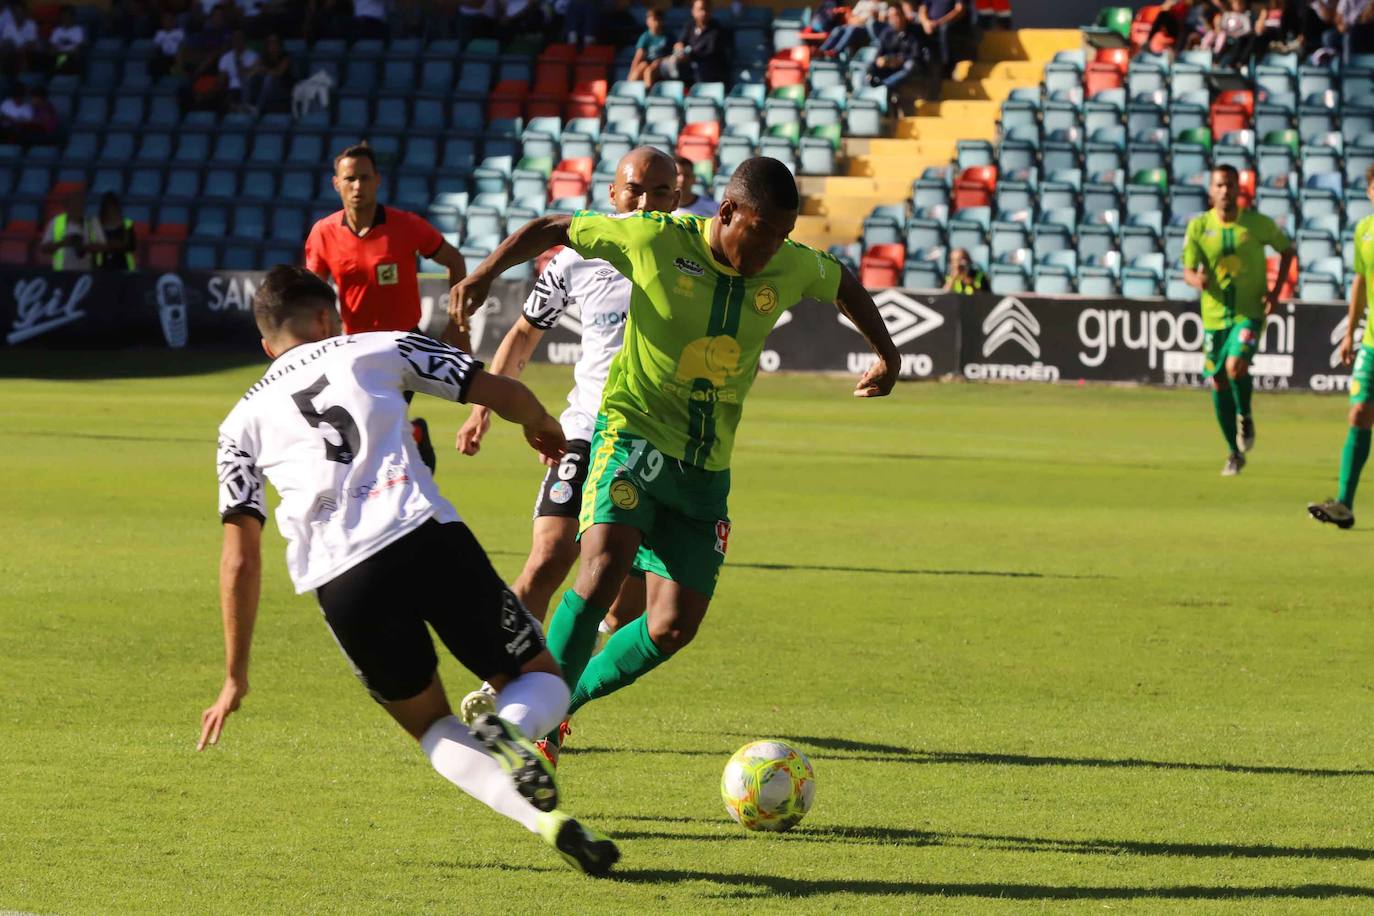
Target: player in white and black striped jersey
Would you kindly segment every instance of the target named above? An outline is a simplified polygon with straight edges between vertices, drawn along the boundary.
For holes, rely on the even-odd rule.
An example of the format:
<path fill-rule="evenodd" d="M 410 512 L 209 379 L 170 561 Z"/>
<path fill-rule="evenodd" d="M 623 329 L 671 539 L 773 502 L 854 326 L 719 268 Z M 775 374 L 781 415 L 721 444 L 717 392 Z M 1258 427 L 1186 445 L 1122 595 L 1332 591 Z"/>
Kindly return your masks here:
<path fill-rule="evenodd" d="M 528 443 L 554 465 L 565 452 L 561 427 L 525 385 L 491 374 L 462 350 L 414 333 L 376 332 L 342 336 L 331 288 L 306 269 L 275 267 L 254 297 L 254 313 L 272 366 L 235 405 L 218 432 L 219 503 L 224 532 L 220 588 L 226 647 L 226 677 L 218 699 L 203 714 L 199 749 L 217 742 L 225 721 L 247 693 L 248 658 L 260 592 L 261 533 L 266 513 L 265 483 L 270 480 L 282 498 L 275 517 L 287 544 L 287 565 L 298 594 L 313 589 L 336 641 L 370 693 L 421 746 L 439 773 L 484 803 L 543 836 L 568 861 L 589 874 L 604 874 L 619 857 L 614 845 L 558 810 L 553 771 L 528 740 L 557 726 L 567 709 L 569 692 L 534 620 L 505 585 L 454 508 L 440 495 L 411 435 L 404 392 L 413 391 L 485 406 L 522 427 Z M 496 687 L 496 710 L 465 727 L 453 714 L 437 673 L 437 658 L 426 624 L 464 665 Z"/>
<path fill-rule="evenodd" d="M 562 321 L 580 331 L 583 350 L 574 370 L 575 383 L 560 421 L 569 445 L 561 463 L 545 475 L 536 500 L 531 553 L 511 589 L 541 622 L 551 598 L 578 557 L 576 534 L 583 487 L 588 471 L 588 453 L 611 361 L 622 346 L 632 284 L 605 260 L 585 258 L 566 247 L 549 262 L 523 306 L 522 314 L 500 344 L 489 371 L 518 379 L 544 333 Z M 610 201 L 617 212 L 669 212 L 677 205 L 677 168 L 672 156 L 643 146 L 625 155 L 618 163 L 615 182 L 608 189 Z M 608 617 L 613 624 L 628 622 L 644 610 L 644 579 L 631 577 Z M 456 447 L 466 455 L 476 455 L 489 426 L 489 410 L 477 405 L 458 434 Z"/>

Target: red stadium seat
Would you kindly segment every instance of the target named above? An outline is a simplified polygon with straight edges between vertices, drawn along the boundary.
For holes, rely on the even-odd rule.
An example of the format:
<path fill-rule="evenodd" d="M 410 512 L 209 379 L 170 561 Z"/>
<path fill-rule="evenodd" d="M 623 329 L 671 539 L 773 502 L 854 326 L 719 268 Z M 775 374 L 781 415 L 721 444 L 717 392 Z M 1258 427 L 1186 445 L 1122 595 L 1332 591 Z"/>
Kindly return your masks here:
<path fill-rule="evenodd" d="M 1109 64 L 1124 74 L 1129 66 L 1131 54 L 1128 48 L 1099 48 L 1094 57 L 1092 63 Z"/>
<path fill-rule="evenodd" d="M 575 63 L 592 63 L 608 66 L 613 63 L 616 51 L 615 46 L 603 44 L 587 45 L 575 59 Z"/>
<path fill-rule="evenodd" d="M 1227 90 L 1219 94 L 1217 98 L 1218 103 L 1233 105 L 1237 105 L 1243 108 L 1248 116 L 1253 116 L 1255 104 L 1254 93 L 1250 90 Z"/>
<path fill-rule="evenodd" d="M 707 138 L 683 135 L 679 137 L 676 149 L 677 154 L 694 162 L 713 162 L 716 156 L 716 145 Z"/>
<path fill-rule="evenodd" d="M 595 161 L 589 157 L 581 157 L 561 160 L 555 167 L 554 174 L 561 172 L 574 173 L 582 176 L 585 181 L 590 185 L 595 168 Z"/>
<path fill-rule="evenodd" d="M 1242 170 L 1238 172 L 1239 184 L 1239 206 L 1243 208 L 1251 208 L 1256 194 L 1256 173 L 1252 170 Z"/>
<path fill-rule="evenodd" d="M 1131 25 L 1130 40 L 1132 51 L 1139 51 L 1149 39 L 1156 20 L 1161 15 L 1162 9 L 1159 5 L 1141 7 Z"/>
<path fill-rule="evenodd" d="M 580 80 L 575 83 L 571 93 L 571 97 L 589 96 L 593 97 L 599 105 L 604 106 L 609 90 L 609 83 L 603 77 L 589 80 Z"/>
<path fill-rule="evenodd" d="M 528 84 L 522 80 L 502 80 L 491 90 L 488 106 L 488 120 L 518 118 L 522 116 L 524 102 L 529 93 Z"/>
<path fill-rule="evenodd" d="M 551 62 L 560 62 L 566 64 L 571 64 L 578 58 L 579 54 L 577 47 L 571 44 L 558 43 L 548 45 L 538 56 L 538 63 Z"/>
<path fill-rule="evenodd" d="M 158 236 L 147 237 L 142 246 L 139 261 L 140 266 L 153 270 L 174 271 L 178 269 L 181 261 L 182 241 L 175 239 Z"/>
<path fill-rule="evenodd" d="M 1093 61 L 1087 65 L 1084 80 L 1084 88 L 1085 96 L 1090 98 L 1105 90 L 1121 88 L 1124 86 L 1124 71 L 1113 64 Z"/>
<path fill-rule="evenodd" d="M 578 85 L 595 81 L 609 82 L 610 69 L 607 65 L 595 62 L 580 62 L 574 65 L 572 81 L 575 93 Z"/>
<path fill-rule="evenodd" d="M 531 96 L 525 103 L 523 107 L 523 114 L 526 120 L 538 117 L 561 117 L 565 103 L 565 98 L 556 96 Z"/>
<path fill-rule="evenodd" d="M 569 67 L 561 63 L 541 63 L 536 66 L 534 83 L 530 91 L 531 95 L 559 95 L 564 96 L 568 94 L 570 85 L 569 76 Z"/>
<path fill-rule="evenodd" d="M 997 170 L 995 166 L 976 166 L 966 168 L 954 182 L 951 209 L 955 211 L 968 207 L 983 206 L 991 206 L 997 183 Z"/>
<path fill-rule="evenodd" d="M 784 86 L 804 84 L 806 80 L 806 70 L 794 62 L 787 61 L 769 63 L 767 74 L 767 82 L 770 89 Z"/>
<path fill-rule="evenodd" d="M 681 132 L 683 136 L 688 136 L 708 139 L 714 144 L 718 144 L 721 134 L 721 124 L 716 121 L 695 121 L 685 125 Z"/>
<path fill-rule="evenodd" d="M 900 285 L 901 275 L 905 259 L 905 246 L 899 243 L 873 245 L 861 258 L 860 271 L 860 278 L 865 287 L 870 288 L 892 287 Z"/>
<path fill-rule="evenodd" d="M 1289 274 L 1280 290 L 1279 297 L 1282 301 L 1294 298 L 1299 275 L 1298 263 L 1295 257 L 1291 265 Z M 1274 254 L 1267 257 L 1267 283 L 1271 289 L 1277 276 L 1281 255 Z"/>
<path fill-rule="evenodd" d="M 602 112 L 603 106 L 595 101 L 594 97 L 587 95 L 578 95 L 574 94 L 563 104 L 563 119 L 569 120 L 576 118 L 589 118 L 600 119 Z"/>
<path fill-rule="evenodd" d="M 1214 138 L 1218 139 L 1227 133 L 1250 128 L 1252 123 L 1253 105 L 1249 107 L 1239 102 L 1227 102 L 1220 99 L 1212 104 L 1210 115 L 1210 124 L 1212 132 Z M 1223 93 L 1224 96 L 1231 93 Z"/>
<path fill-rule="evenodd" d="M 551 174 L 548 187 L 550 199 L 581 196 L 587 194 L 590 181 L 579 171 L 564 171 L 556 169 Z"/>
<path fill-rule="evenodd" d="M 775 53 L 770 60 L 770 63 L 776 61 L 785 61 L 789 60 L 799 64 L 805 68 L 809 68 L 812 55 L 812 51 L 809 47 L 803 46 L 796 46 Z"/>
<path fill-rule="evenodd" d="M 36 223 L 24 220 L 12 220 L 0 233 L 0 264 L 12 266 L 29 266 L 36 263 L 34 259 L 34 247 L 39 238 L 39 229 Z"/>

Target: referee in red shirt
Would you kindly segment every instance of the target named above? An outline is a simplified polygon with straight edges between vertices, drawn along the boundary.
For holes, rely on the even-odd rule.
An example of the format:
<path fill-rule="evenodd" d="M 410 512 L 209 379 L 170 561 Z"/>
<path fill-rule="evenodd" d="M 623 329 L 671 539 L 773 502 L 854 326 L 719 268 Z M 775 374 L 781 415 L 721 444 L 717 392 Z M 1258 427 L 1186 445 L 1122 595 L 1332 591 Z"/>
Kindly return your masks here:
<path fill-rule="evenodd" d="M 464 258 L 427 220 L 413 213 L 380 205 L 377 199 L 381 179 L 373 150 L 364 143 L 348 147 L 334 161 L 333 186 L 340 196 L 343 209 L 315 223 L 305 243 L 305 267 L 325 280 L 332 278 L 338 291 L 345 334 L 372 331 L 408 331 L 417 329 L 421 316 L 416 255 L 431 259 L 448 269 L 449 289 L 466 275 Z M 412 422 L 418 449 L 426 465 L 433 471 L 436 457 L 425 420 L 416 417 Z M 470 351 L 467 329 L 450 325 L 444 336 L 449 343 Z"/>

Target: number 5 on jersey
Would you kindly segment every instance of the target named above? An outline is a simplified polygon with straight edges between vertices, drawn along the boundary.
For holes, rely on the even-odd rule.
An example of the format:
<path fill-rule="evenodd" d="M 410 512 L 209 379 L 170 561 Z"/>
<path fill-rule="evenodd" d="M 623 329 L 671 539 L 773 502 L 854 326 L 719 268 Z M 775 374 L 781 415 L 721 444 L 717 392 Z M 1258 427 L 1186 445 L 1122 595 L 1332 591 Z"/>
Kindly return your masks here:
<path fill-rule="evenodd" d="M 332 406 L 320 411 L 314 406 L 314 399 L 320 395 L 329 384 L 327 376 L 323 375 L 312 384 L 293 394 L 292 399 L 302 415 L 311 427 L 321 430 L 326 459 L 347 465 L 353 462 L 361 443 L 361 437 L 354 419 L 343 406 Z M 330 431 L 341 440 L 337 443 L 331 440 Z"/>

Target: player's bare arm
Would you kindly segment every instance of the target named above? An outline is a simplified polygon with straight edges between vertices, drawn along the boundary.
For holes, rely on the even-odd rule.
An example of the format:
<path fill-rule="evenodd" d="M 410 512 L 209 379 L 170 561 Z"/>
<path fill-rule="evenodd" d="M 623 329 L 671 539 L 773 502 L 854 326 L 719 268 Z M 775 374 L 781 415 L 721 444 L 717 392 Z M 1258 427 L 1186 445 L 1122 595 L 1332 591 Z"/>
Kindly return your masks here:
<path fill-rule="evenodd" d="M 1196 267 L 1184 269 L 1183 276 L 1185 283 L 1200 291 L 1205 290 L 1208 284 L 1208 272 L 1205 262 L 1199 262 Z"/>
<path fill-rule="evenodd" d="M 197 747 L 198 752 L 208 745 L 217 744 L 227 716 L 238 709 L 248 690 L 248 670 L 251 641 L 259 603 L 261 576 L 261 543 L 262 521 L 252 515 L 240 514 L 226 519 L 223 525 L 223 541 L 219 572 L 221 607 L 224 633 L 226 670 L 224 683 L 216 701 L 202 713 L 202 732 Z"/>
<path fill-rule="evenodd" d="M 1273 285 L 1266 295 L 1266 301 L 1265 314 L 1267 318 L 1278 306 L 1280 293 L 1296 257 L 1296 247 L 1291 245 L 1285 250 L 1280 253 L 1280 260 L 1278 272 Z"/>
<path fill-rule="evenodd" d="M 503 418 L 522 427 L 527 442 L 542 455 L 546 465 L 555 466 L 566 450 L 566 442 L 560 423 L 549 414 L 535 395 L 522 383 L 513 379 L 483 371 L 473 377 L 467 390 L 468 402 L 489 408 Z"/>
<path fill-rule="evenodd" d="M 880 397 L 889 394 L 895 385 L 900 367 L 900 357 L 874 301 L 857 277 L 847 268 L 842 267 L 836 306 L 857 328 L 878 358 L 877 362 L 864 373 L 854 391 L 856 397 Z"/>
<path fill-rule="evenodd" d="M 504 337 L 487 369 L 489 373 L 515 379 L 520 378 L 543 335 L 544 331 L 523 318 L 519 318 Z M 490 409 L 475 403 L 470 415 L 458 432 L 454 448 L 466 455 L 476 455 L 480 449 L 481 443 L 490 426 Z"/>
<path fill-rule="evenodd" d="M 527 223 L 507 238 L 462 281 L 451 290 L 449 309 L 451 319 L 457 321 L 471 315 L 485 302 L 492 282 L 506 270 L 537 257 L 552 248 L 569 244 L 568 234 L 572 218 L 571 213 L 541 217 Z"/>
<path fill-rule="evenodd" d="M 448 242 L 444 240 L 437 251 L 430 258 L 446 269 L 451 290 L 466 277 L 466 262 L 461 252 Z M 444 341 L 467 352 L 471 352 L 470 327 L 466 315 L 460 320 L 451 320 L 443 336 Z"/>
<path fill-rule="evenodd" d="M 1340 350 L 1340 358 L 1343 365 L 1349 366 L 1353 365 L 1355 354 L 1355 345 L 1354 338 L 1366 301 L 1366 284 L 1365 275 L 1356 272 L 1352 285 L 1348 305 L 1348 311 L 1346 327 Z"/>

